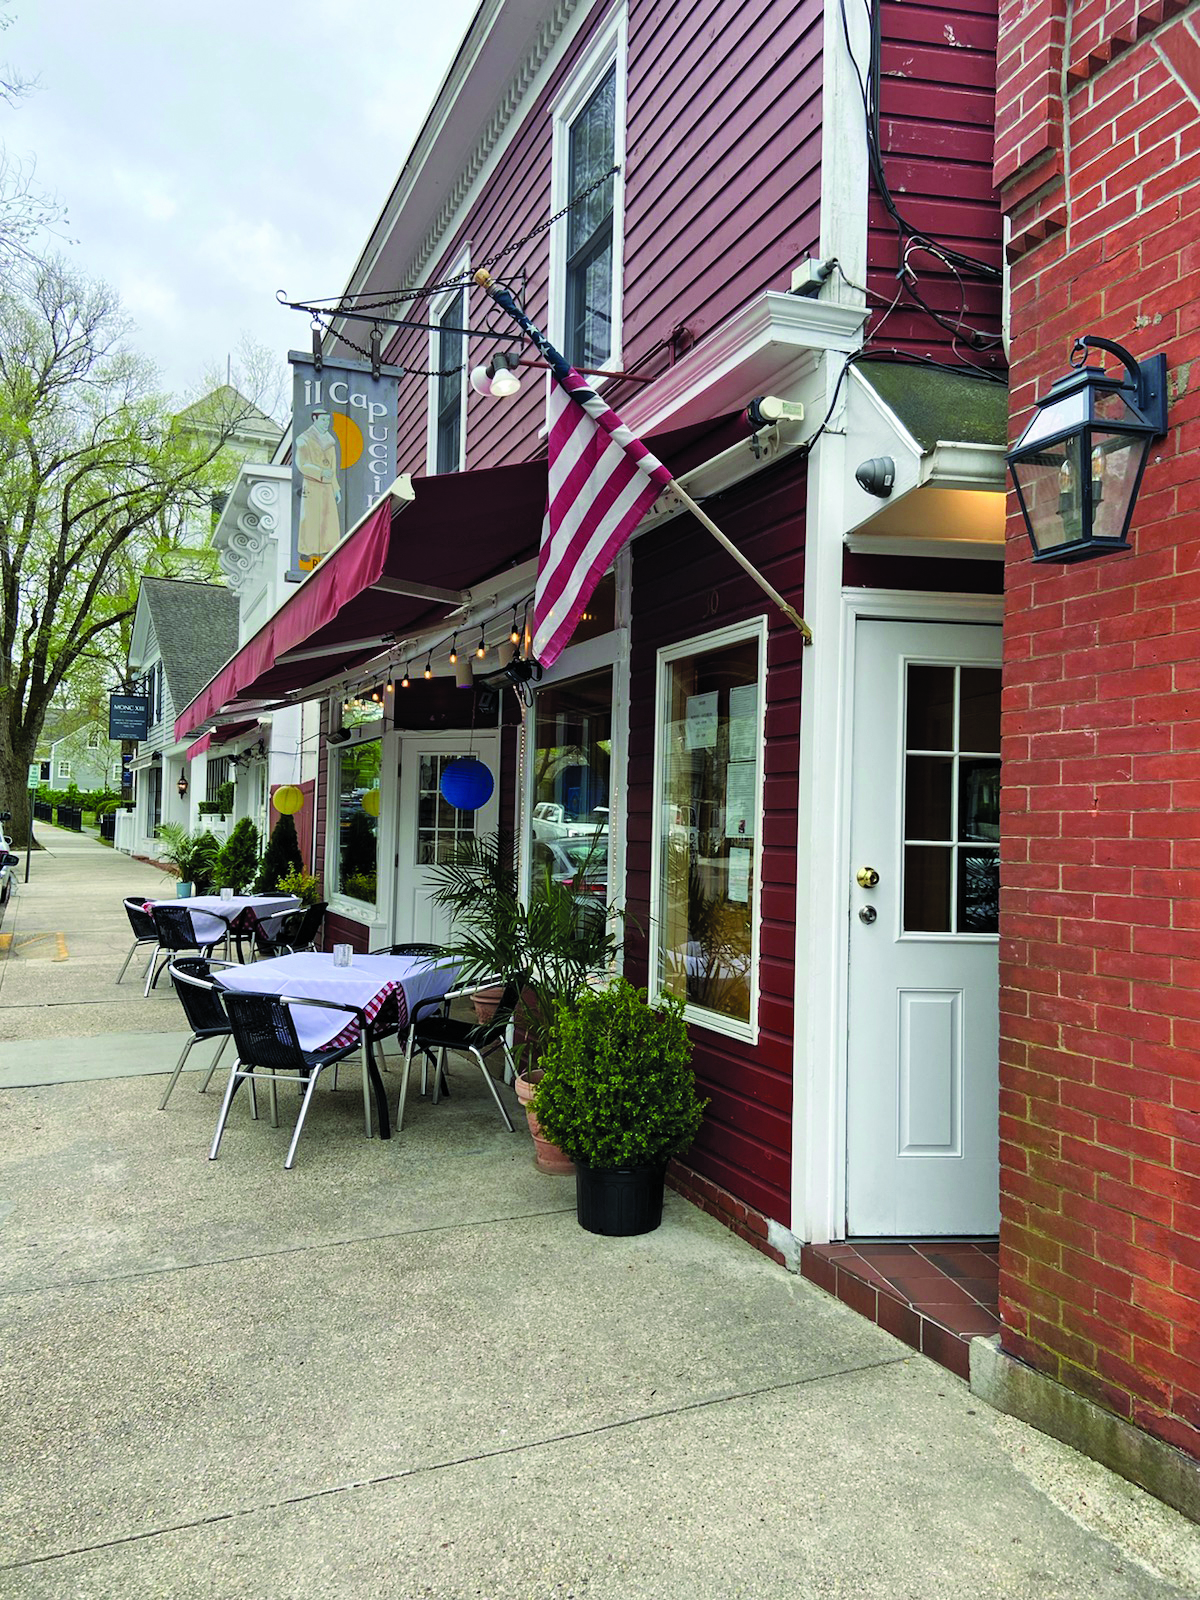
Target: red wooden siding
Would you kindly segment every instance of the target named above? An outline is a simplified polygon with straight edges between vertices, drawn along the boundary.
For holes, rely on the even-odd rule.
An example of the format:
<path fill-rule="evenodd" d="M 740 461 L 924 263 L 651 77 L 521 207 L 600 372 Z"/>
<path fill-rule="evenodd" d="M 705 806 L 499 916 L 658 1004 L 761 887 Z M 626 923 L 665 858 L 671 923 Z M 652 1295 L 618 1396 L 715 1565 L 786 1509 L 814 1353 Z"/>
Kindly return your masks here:
<path fill-rule="evenodd" d="M 821 136 L 821 7 L 812 0 L 771 0 L 750 9 L 729 0 L 706 0 L 686 10 L 671 0 L 634 0 L 630 3 L 622 361 L 650 375 L 670 364 L 663 342 L 678 323 L 700 339 L 765 288 L 787 290 L 792 266 L 818 246 Z M 602 4 L 544 91 L 531 105 L 485 187 L 428 276 L 436 282 L 452 271 L 467 239 L 475 266 L 541 224 L 551 213 L 551 106 L 609 8 Z M 469 395 L 466 456 L 468 468 L 533 457 L 543 450 L 544 378 L 530 372 L 520 395 L 505 402 Z M 399 470 L 425 472 L 429 379 L 415 374 L 400 381 Z M 544 328 L 548 315 L 549 234 L 543 233 L 492 269 L 499 273 L 526 272 L 525 302 L 532 319 Z M 406 331 L 389 345 L 388 360 L 421 369 L 429 367 L 429 334 Z M 485 319 L 485 296 L 472 286 L 468 322 L 480 327 Z M 469 365 L 485 361 L 497 345 L 477 338 L 468 348 Z M 613 383 L 605 392 L 619 408 L 632 387 Z M 412 315 L 429 322 L 430 301 L 412 302 Z"/>
<path fill-rule="evenodd" d="M 997 0 L 968 0 L 967 5 L 943 5 L 934 0 L 882 0 L 880 139 L 888 185 L 904 220 L 936 241 L 1000 267 L 1002 228 L 998 197 L 992 183 Z M 956 276 L 926 251 L 910 256 L 922 297 L 943 316 L 1000 339 L 1000 283 Z M 974 349 L 904 298 L 883 324 L 883 308 L 876 308 L 873 322 L 886 346 L 957 361 L 967 358 L 987 367 L 1004 367 L 999 342 L 984 351 Z M 900 252 L 896 227 L 873 185 L 869 203 L 868 288 L 889 303 L 897 293 Z"/>
<path fill-rule="evenodd" d="M 755 1047 L 700 1028 L 693 1029 L 695 1066 L 705 1094 L 711 1099 L 702 1133 L 684 1163 L 760 1212 L 787 1225 L 790 1219 L 790 1189 L 798 744 L 802 643 L 798 632 L 769 609 L 762 889 L 760 901 L 759 1038 Z M 691 519 L 682 519 L 659 532 L 645 535 L 634 544 L 628 803 L 626 969 L 633 982 L 647 982 L 652 825 L 657 813 L 653 793 L 657 649 L 763 613 L 767 608 L 760 591 Z M 716 499 L 713 513 L 723 528 L 797 608 L 801 606 L 806 478 L 805 469 L 786 465 Z"/>

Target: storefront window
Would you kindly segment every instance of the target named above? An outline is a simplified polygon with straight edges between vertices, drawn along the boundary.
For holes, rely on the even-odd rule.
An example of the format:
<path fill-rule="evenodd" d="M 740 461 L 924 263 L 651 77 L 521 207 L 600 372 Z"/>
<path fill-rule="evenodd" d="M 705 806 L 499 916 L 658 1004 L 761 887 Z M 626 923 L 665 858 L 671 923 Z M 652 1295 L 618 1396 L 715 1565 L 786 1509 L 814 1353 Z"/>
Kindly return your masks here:
<path fill-rule="evenodd" d="M 607 668 L 542 690 L 537 696 L 532 791 L 531 849 L 533 887 L 544 881 L 546 872 L 557 882 L 571 883 L 581 902 L 603 909 L 609 904 L 609 818 L 612 740 L 612 670 Z"/>
<path fill-rule="evenodd" d="M 760 637 L 663 652 L 664 676 L 659 739 L 659 875 L 657 905 L 657 955 L 659 988 L 693 1006 L 749 1026 L 752 1020 L 754 934 L 758 897 L 755 843 L 761 796 Z"/>
<path fill-rule="evenodd" d="M 381 739 L 372 739 L 341 748 L 339 759 L 338 810 L 338 888 L 343 895 L 373 905 L 377 897 L 377 840 L 380 806 Z"/>

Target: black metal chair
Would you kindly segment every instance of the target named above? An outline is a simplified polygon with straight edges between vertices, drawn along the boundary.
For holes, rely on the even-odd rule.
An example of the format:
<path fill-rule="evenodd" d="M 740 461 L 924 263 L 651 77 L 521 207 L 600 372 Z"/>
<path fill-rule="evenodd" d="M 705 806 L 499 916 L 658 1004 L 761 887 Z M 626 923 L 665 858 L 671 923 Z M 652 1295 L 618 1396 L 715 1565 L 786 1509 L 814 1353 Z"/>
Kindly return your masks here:
<path fill-rule="evenodd" d="M 181 957 L 169 965 L 170 975 L 192 1031 L 167 1085 L 158 1109 L 164 1110 L 192 1048 L 197 1043 L 217 1039 L 221 1041 L 199 1090 L 205 1092 L 232 1033 L 231 1025 L 222 1001 L 220 986 L 210 978 L 214 965 L 202 957 Z"/>
<path fill-rule="evenodd" d="M 147 997 L 173 956 L 180 953 L 194 952 L 208 960 L 217 944 L 224 944 L 228 952 L 228 919 L 222 919 L 214 912 L 206 910 L 205 914 L 224 922 L 226 931 L 213 940 L 201 940 L 196 932 L 190 911 L 183 904 L 159 904 L 152 907 L 151 912 L 157 935 L 159 953 L 154 959 L 148 972 L 144 992 Z"/>
<path fill-rule="evenodd" d="M 427 956 L 431 958 L 439 958 L 443 953 L 443 946 L 433 943 L 412 942 L 396 944 L 370 951 L 370 955 L 413 956 Z"/>
<path fill-rule="evenodd" d="M 513 1125 L 486 1064 L 485 1053 L 499 1044 L 503 1048 L 507 1081 L 511 1081 L 514 1071 L 507 1035 L 527 980 L 525 974 L 509 978 L 494 1016 L 486 1023 L 472 1023 L 449 1016 L 449 1003 L 459 995 L 452 992 L 440 998 L 419 1002 L 410 1015 L 404 1067 L 397 1110 L 396 1131 L 401 1131 L 414 1049 L 422 1051 L 434 1066 L 434 1104 L 438 1102 L 440 1085 L 444 1078 L 446 1052 L 454 1051 L 470 1055 L 478 1064 L 488 1088 L 509 1131 L 513 1132 Z"/>
<path fill-rule="evenodd" d="M 361 1049 L 363 1065 L 364 1105 L 368 1138 L 371 1133 L 371 1098 L 374 1094 L 381 1139 L 390 1139 L 388 1111 L 382 1083 L 375 1061 L 370 1029 L 360 1008 L 327 1000 L 249 993 L 228 989 L 222 992 L 238 1053 L 223 1100 L 209 1159 L 215 1161 L 233 1098 L 240 1082 L 264 1079 L 270 1085 L 272 1126 L 278 1126 L 277 1083 L 280 1072 L 304 1086 L 303 1100 L 284 1165 L 286 1171 L 292 1167 L 298 1143 L 321 1072 Z M 306 1052 L 299 1042 L 290 1009 L 299 1006 L 312 1006 L 345 1012 L 358 1023 L 358 1038 L 350 1044 Z"/>
<path fill-rule="evenodd" d="M 157 929 L 151 915 L 145 908 L 147 896 L 142 895 L 126 896 L 122 902 L 135 937 L 116 981 L 119 986 L 130 963 L 139 948 L 151 946 L 157 951 L 159 942 Z M 152 954 L 147 971 L 147 978 L 157 956 Z"/>
<path fill-rule="evenodd" d="M 327 910 L 327 902 L 318 902 L 312 906 L 301 908 L 282 917 L 274 934 L 270 934 L 260 925 L 256 925 L 254 931 L 255 959 L 268 959 L 313 948 Z"/>

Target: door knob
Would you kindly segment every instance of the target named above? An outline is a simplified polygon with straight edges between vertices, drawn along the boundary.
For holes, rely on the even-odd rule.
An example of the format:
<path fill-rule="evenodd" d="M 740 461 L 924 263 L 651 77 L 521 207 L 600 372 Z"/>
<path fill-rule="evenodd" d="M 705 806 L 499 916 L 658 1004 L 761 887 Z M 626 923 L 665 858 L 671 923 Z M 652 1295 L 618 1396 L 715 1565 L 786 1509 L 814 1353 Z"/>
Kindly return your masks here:
<path fill-rule="evenodd" d="M 869 925 L 874 923 L 877 918 L 877 911 L 874 906 L 869 904 L 861 907 L 858 912 L 859 919 L 865 924 Z"/>
<path fill-rule="evenodd" d="M 856 880 L 860 887 L 867 889 L 875 887 L 879 882 L 879 874 L 873 867 L 865 866 L 857 871 Z"/>

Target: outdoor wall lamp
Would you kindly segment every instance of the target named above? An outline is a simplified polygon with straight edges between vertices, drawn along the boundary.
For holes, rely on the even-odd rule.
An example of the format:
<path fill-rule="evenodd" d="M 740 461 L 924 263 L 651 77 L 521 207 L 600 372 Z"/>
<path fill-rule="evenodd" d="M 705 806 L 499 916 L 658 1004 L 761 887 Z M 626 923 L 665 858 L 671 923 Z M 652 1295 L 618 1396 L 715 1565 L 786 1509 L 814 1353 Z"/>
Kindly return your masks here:
<path fill-rule="evenodd" d="M 186 774 L 181 773 L 176 786 L 178 794 L 181 799 L 185 797 L 189 788 L 188 780 Z"/>
<path fill-rule="evenodd" d="M 1077 340 L 1072 351 L 1072 371 L 1055 382 L 1007 458 L 1036 561 L 1070 562 L 1129 547 L 1127 535 L 1150 446 L 1167 432 L 1166 357 L 1161 352 L 1140 363 L 1121 345 L 1090 334 Z M 1127 374 L 1120 379 L 1108 375 L 1103 368 L 1084 364 L 1088 349 L 1110 352 L 1123 362 Z"/>
<path fill-rule="evenodd" d="M 485 365 L 481 365 L 472 370 L 470 377 L 471 386 L 480 394 L 501 397 L 517 394 L 520 388 L 520 379 L 516 370 L 519 364 L 519 356 L 514 353 L 498 352 Z"/>

